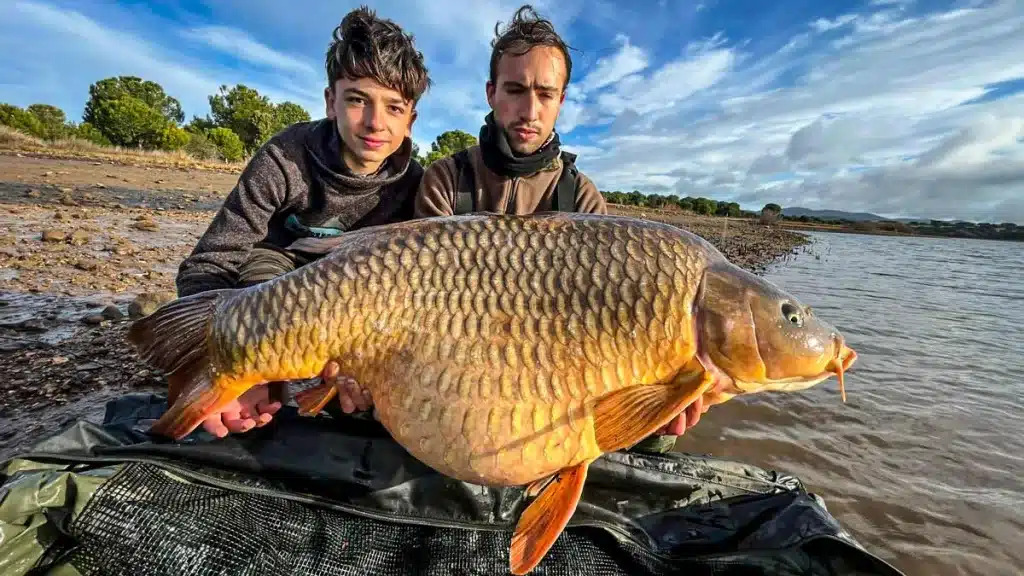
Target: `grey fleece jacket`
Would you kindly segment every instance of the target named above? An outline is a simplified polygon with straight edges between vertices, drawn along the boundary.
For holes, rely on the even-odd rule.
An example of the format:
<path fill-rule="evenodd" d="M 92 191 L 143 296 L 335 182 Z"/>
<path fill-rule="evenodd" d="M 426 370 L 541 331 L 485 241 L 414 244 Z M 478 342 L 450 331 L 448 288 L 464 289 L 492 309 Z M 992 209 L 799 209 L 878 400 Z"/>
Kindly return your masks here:
<path fill-rule="evenodd" d="M 255 153 L 237 182 L 190 255 L 180 265 L 176 280 L 178 296 L 182 297 L 210 289 L 234 287 L 240 267 L 256 244 L 284 249 L 305 234 L 285 225 L 286 219 L 294 214 L 304 226 L 338 229 L 342 231 L 412 219 L 416 191 L 424 170 L 412 157 L 412 142 L 408 138 L 375 175 L 356 176 L 346 167 L 341 157 L 341 141 L 333 122 L 325 119 L 290 126 L 274 136 Z"/>

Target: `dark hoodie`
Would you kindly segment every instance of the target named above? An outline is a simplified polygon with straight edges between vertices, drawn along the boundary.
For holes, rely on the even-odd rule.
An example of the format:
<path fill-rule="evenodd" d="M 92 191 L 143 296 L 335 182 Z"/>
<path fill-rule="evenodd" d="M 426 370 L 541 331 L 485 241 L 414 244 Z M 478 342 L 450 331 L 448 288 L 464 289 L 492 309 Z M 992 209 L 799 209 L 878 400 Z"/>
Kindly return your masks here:
<path fill-rule="evenodd" d="M 361 176 L 353 174 L 342 161 L 340 138 L 332 120 L 324 120 L 295 124 L 275 135 L 256 152 L 242 173 L 237 183 L 190 255 L 180 264 L 176 284 L 179 298 L 210 289 L 234 287 L 239 268 L 257 243 L 286 250 L 295 240 L 308 235 L 302 232 L 303 227 L 329 228 L 341 232 L 374 225 L 406 220 L 412 218 L 415 193 L 424 170 L 411 156 L 412 144 L 408 138 L 374 175 Z M 286 220 L 294 214 L 301 226 L 286 225 Z"/>

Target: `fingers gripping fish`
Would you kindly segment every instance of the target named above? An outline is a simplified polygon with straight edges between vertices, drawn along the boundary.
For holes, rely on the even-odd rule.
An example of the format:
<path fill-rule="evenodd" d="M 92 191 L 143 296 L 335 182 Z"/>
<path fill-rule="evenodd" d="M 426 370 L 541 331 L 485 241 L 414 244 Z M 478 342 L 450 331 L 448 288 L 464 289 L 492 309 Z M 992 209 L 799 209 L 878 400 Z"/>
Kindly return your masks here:
<path fill-rule="evenodd" d="M 576 510 L 590 463 L 605 453 L 632 446 L 665 425 L 698 399 L 710 406 L 746 392 L 803 390 L 850 368 L 856 357 L 841 335 L 792 296 L 729 262 L 710 243 L 681 229 L 660 223 L 614 216 L 545 213 L 527 216 L 475 215 L 420 220 L 347 232 L 326 256 L 287 275 L 246 289 L 210 291 L 175 300 L 132 325 L 128 337 L 146 362 L 168 373 L 170 408 L 152 430 L 178 440 L 193 431 L 207 415 L 259 383 L 316 377 L 330 360 L 370 391 L 379 420 L 409 453 L 441 473 L 460 480 L 489 485 L 528 485 L 537 496 L 522 512 L 511 542 L 510 565 L 513 574 L 526 574 L 542 560 Z M 303 413 L 315 413 L 330 401 L 334 389 L 324 385 L 298 398 Z"/>

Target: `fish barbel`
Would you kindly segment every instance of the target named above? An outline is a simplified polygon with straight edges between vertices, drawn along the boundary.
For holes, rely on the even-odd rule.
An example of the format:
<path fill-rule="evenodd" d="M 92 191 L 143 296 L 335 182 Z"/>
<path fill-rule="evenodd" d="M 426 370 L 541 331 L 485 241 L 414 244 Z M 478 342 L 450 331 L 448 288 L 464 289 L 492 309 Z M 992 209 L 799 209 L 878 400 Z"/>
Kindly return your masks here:
<path fill-rule="evenodd" d="M 460 480 L 487 485 L 529 485 L 538 495 L 522 513 L 511 543 L 510 564 L 513 574 L 526 574 L 541 561 L 575 511 L 590 463 L 605 453 L 629 447 L 658 430 L 694 402 L 719 403 L 741 393 L 809 388 L 836 373 L 839 381 L 857 358 L 838 331 L 780 288 L 732 264 L 706 240 L 672 225 L 617 216 L 545 213 L 526 216 L 484 214 L 423 219 L 344 233 L 325 257 L 280 277 L 249 288 L 214 290 L 181 298 L 134 322 L 127 335 L 145 361 L 168 373 L 170 407 L 151 431 L 180 440 L 208 416 L 256 384 L 317 377 L 331 359 L 371 393 L 379 421 L 406 450 L 436 471 Z M 298 399 L 303 413 L 315 413 L 335 395 L 335 388 L 323 383 Z"/>

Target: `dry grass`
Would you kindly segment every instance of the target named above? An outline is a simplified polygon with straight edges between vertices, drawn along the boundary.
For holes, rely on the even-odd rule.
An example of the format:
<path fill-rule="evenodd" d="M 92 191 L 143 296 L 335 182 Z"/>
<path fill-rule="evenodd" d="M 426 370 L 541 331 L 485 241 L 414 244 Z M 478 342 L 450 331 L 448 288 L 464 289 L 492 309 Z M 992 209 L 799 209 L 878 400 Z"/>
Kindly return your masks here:
<path fill-rule="evenodd" d="M 26 134 L 4 125 L 0 125 L 0 151 L 10 153 L 18 153 L 28 156 L 77 160 L 105 161 L 128 165 L 186 169 L 199 169 L 238 173 L 245 167 L 245 161 L 232 163 L 208 160 L 199 160 L 190 156 L 185 151 L 150 151 L 100 145 L 86 140 L 75 138 L 48 141 Z"/>

